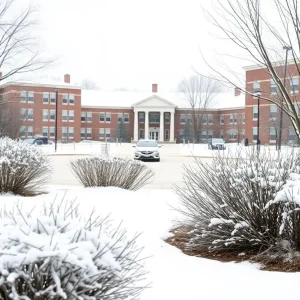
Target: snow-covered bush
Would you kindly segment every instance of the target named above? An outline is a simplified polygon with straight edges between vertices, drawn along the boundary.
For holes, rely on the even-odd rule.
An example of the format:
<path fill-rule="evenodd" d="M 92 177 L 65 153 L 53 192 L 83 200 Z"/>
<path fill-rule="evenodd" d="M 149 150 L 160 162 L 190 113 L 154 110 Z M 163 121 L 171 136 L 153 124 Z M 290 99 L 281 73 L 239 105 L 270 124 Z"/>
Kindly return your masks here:
<path fill-rule="evenodd" d="M 292 222 L 283 230 L 283 224 L 289 214 L 291 204 L 287 206 L 279 201 L 274 201 L 281 195 L 283 188 L 292 174 L 299 174 L 299 159 L 292 153 L 276 157 L 268 151 L 263 151 L 258 155 L 254 150 L 240 150 L 236 153 L 229 153 L 227 157 L 219 154 L 214 157 L 211 163 L 206 163 L 195 157 L 195 166 L 184 166 L 184 187 L 174 187 L 181 200 L 180 210 L 186 217 L 186 225 L 190 228 L 188 248 L 209 251 L 232 251 L 251 250 L 257 252 L 279 244 L 284 240 L 288 239 L 290 243 L 295 245 L 295 235 L 298 236 L 300 227 L 299 216 L 297 210 L 297 227 L 292 227 Z M 287 237 L 287 227 L 291 227 Z M 296 216 L 295 212 L 291 215 Z"/>
<path fill-rule="evenodd" d="M 71 166 L 72 170 L 80 182 L 86 187 L 106 187 L 111 186 L 131 190 L 138 190 L 150 181 L 154 175 L 153 171 L 147 167 L 144 163 L 132 159 L 115 157 L 111 158 L 95 156 L 95 157 L 82 158 L 71 161 Z"/>
<path fill-rule="evenodd" d="M 21 141 L 17 141 L 7 138 L 0 138 L 0 193 L 5 193 L 10 192 L 14 194 L 25 195 L 25 196 L 38 194 L 43 192 L 43 185 L 49 181 L 51 169 L 48 157 L 44 154 L 38 146 L 30 145 Z"/>
<path fill-rule="evenodd" d="M 94 217 L 94 212 L 91 213 L 90 218 L 84 221 L 78 214 L 78 207 L 74 202 L 66 204 L 61 204 L 58 208 L 53 205 L 46 207 L 39 217 L 21 214 L 18 207 L 19 214 L 6 213 L 0 220 L 0 291 L 4 298 L 16 300 L 27 299 L 46 299 L 91 300 L 102 299 L 109 300 L 138 299 L 143 288 L 145 271 L 140 255 L 141 251 L 136 242 L 138 235 L 131 239 L 127 239 L 125 230 L 120 227 L 112 228 L 111 224 L 105 219 Z"/>

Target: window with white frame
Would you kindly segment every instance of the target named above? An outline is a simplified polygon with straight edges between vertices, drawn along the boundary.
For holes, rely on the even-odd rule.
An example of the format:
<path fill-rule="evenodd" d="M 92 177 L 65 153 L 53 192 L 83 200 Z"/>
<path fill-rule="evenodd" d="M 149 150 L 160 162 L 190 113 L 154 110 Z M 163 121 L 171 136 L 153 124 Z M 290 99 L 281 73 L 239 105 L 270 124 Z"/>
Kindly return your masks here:
<path fill-rule="evenodd" d="M 129 123 L 129 113 L 124 113 L 124 123 Z"/>
<path fill-rule="evenodd" d="M 62 113 L 62 120 L 63 122 L 67 122 L 68 120 L 68 111 L 67 110 L 63 110 Z"/>
<path fill-rule="evenodd" d="M 68 127 L 68 137 L 69 139 L 73 139 L 74 137 L 74 127 Z"/>
<path fill-rule="evenodd" d="M 233 130 L 229 132 L 229 139 L 232 140 L 236 140 L 237 138 L 237 132 Z"/>
<path fill-rule="evenodd" d="M 186 120 L 188 124 L 192 124 L 192 114 L 187 114 L 186 119 Z"/>
<path fill-rule="evenodd" d="M 68 103 L 68 94 L 63 94 L 62 104 L 63 103 L 65 105 L 69 104 Z"/>
<path fill-rule="evenodd" d="M 290 79 L 290 83 L 291 91 L 295 93 L 297 93 L 299 89 L 299 79 L 298 77 L 294 77 Z"/>
<path fill-rule="evenodd" d="M 86 122 L 86 112 L 81 112 L 81 122 Z"/>
<path fill-rule="evenodd" d="M 149 112 L 149 122 L 152 123 L 159 123 L 160 121 L 160 113 L 155 112 L 151 112 L 150 114 Z"/>
<path fill-rule="evenodd" d="M 277 93 L 277 86 L 274 80 L 272 78 L 270 81 L 270 93 L 273 94 Z"/>
<path fill-rule="evenodd" d="M 54 138 L 55 136 L 55 127 L 49 127 L 49 134 L 50 138 Z"/>
<path fill-rule="evenodd" d="M 207 130 L 202 130 L 201 135 L 201 139 L 204 140 L 207 138 Z"/>
<path fill-rule="evenodd" d="M 29 137 L 29 138 L 33 137 L 33 126 L 28 126 L 27 129 L 27 137 Z"/>
<path fill-rule="evenodd" d="M 105 121 L 105 113 L 104 112 L 100 112 L 99 115 L 99 122 L 104 123 Z"/>
<path fill-rule="evenodd" d="M 290 141 L 294 141 L 296 137 L 295 129 L 293 127 L 289 127 L 289 139 Z"/>
<path fill-rule="evenodd" d="M 144 139 L 144 129 L 139 129 L 139 139 Z"/>
<path fill-rule="evenodd" d="M 48 137 L 48 127 L 42 127 L 42 133 L 43 137 Z"/>
<path fill-rule="evenodd" d="M 21 91 L 20 94 L 20 102 L 22 103 L 26 103 L 27 101 L 27 95 L 26 91 Z"/>
<path fill-rule="evenodd" d="M 43 109 L 43 121 L 48 121 L 49 119 L 49 113 L 48 109 Z"/>
<path fill-rule="evenodd" d="M 67 138 L 67 134 L 68 130 L 67 132 L 67 127 L 62 127 L 62 138 L 65 139 Z"/>
<path fill-rule="evenodd" d="M 20 137 L 22 138 L 26 137 L 26 133 L 27 129 L 26 126 L 20 126 Z"/>
<path fill-rule="evenodd" d="M 110 123 L 111 121 L 111 113 L 107 112 L 106 113 L 105 115 L 106 119 L 106 123 Z"/>
<path fill-rule="evenodd" d="M 257 127 L 253 127 L 252 130 L 252 137 L 253 141 L 256 141 L 257 140 L 257 136 L 258 130 L 257 132 Z"/>
<path fill-rule="evenodd" d="M 253 120 L 257 120 L 258 116 L 258 106 L 253 106 Z"/>
<path fill-rule="evenodd" d="M 234 122 L 234 115 L 232 114 L 230 114 L 230 124 L 233 124 Z"/>
<path fill-rule="evenodd" d="M 277 105 L 273 104 L 271 104 L 270 107 L 270 119 L 272 119 L 272 120 L 277 118 Z"/>
<path fill-rule="evenodd" d="M 88 138 L 92 138 L 92 128 L 86 128 L 86 137 Z"/>
<path fill-rule="evenodd" d="M 260 93 L 261 91 L 260 86 L 260 82 L 256 81 L 254 82 L 253 83 L 253 93 L 256 94 Z"/>
<path fill-rule="evenodd" d="M 32 121 L 33 119 L 33 109 L 28 109 L 27 114 L 27 119 L 28 121 Z"/>
<path fill-rule="evenodd" d="M 50 121 L 55 121 L 56 113 L 56 111 L 54 110 L 50 110 Z"/>
<path fill-rule="evenodd" d="M 99 138 L 100 140 L 104 140 L 105 136 L 105 129 L 103 128 L 99 128 Z"/>
<path fill-rule="evenodd" d="M 70 110 L 68 111 L 69 115 L 68 117 L 70 118 L 68 120 L 71 122 L 75 121 L 74 120 L 74 111 L 72 110 Z"/>
<path fill-rule="evenodd" d="M 81 128 L 80 133 L 81 138 L 84 139 L 86 138 L 86 129 L 85 128 Z"/>
<path fill-rule="evenodd" d="M 139 119 L 139 123 L 141 124 L 145 122 L 145 113 L 143 112 L 139 112 L 138 115 Z"/>
<path fill-rule="evenodd" d="M 213 138 L 213 130 L 208 130 L 208 137 L 209 139 Z"/>
<path fill-rule="evenodd" d="M 34 101 L 34 92 L 33 91 L 29 91 L 28 94 L 28 103 L 33 103 Z"/>
<path fill-rule="evenodd" d="M 275 127 L 270 127 L 270 141 L 276 141 L 276 131 Z"/>
<path fill-rule="evenodd" d="M 70 105 L 74 105 L 75 103 L 75 95 L 73 94 L 69 94 L 69 103 Z"/>
<path fill-rule="evenodd" d="M 123 113 L 118 113 L 118 122 L 121 122 L 123 119 Z"/>
<path fill-rule="evenodd" d="M 224 130 L 220 130 L 220 138 L 224 138 Z"/>
<path fill-rule="evenodd" d="M 49 93 L 47 92 L 43 92 L 43 104 L 48 104 L 49 102 Z"/>
<path fill-rule="evenodd" d="M 87 116 L 86 119 L 88 123 L 91 123 L 92 121 L 92 112 L 87 112 L 86 115 Z"/>
<path fill-rule="evenodd" d="M 166 124 L 170 124 L 170 113 L 164 113 L 164 123 Z"/>
<path fill-rule="evenodd" d="M 110 128 L 106 128 L 105 133 L 105 135 L 106 139 L 110 139 L 111 135 L 111 129 Z"/>
<path fill-rule="evenodd" d="M 21 108 L 20 113 L 20 117 L 21 121 L 24 120 L 24 122 L 27 118 L 27 109 Z"/>
<path fill-rule="evenodd" d="M 224 114 L 221 114 L 220 117 L 220 124 L 224 124 Z"/>
<path fill-rule="evenodd" d="M 50 104 L 55 104 L 56 102 L 56 94 L 54 93 L 50 93 Z"/>
<path fill-rule="evenodd" d="M 237 114 L 233 114 L 233 123 L 236 124 L 237 122 Z"/>
<path fill-rule="evenodd" d="M 203 114 L 201 117 L 201 123 L 203 124 L 207 124 L 207 115 Z"/>
<path fill-rule="evenodd" d="M 186 122 L 186 115 L 184 114 L 180 114 L 180 124 L 185 124 Z"/>
<path fill-rule="evenodd" d="M 208 122 L 209 124 L 213 124 L 213 116 L 214 115 L 210 114 L 208 116 Z"/>

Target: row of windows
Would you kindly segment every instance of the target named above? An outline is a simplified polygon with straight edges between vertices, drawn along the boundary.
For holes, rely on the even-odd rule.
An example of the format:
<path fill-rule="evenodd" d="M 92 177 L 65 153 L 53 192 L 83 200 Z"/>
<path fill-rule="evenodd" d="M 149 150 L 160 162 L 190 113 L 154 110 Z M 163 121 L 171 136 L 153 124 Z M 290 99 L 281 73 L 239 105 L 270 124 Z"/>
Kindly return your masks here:
<path fill-rule="evenodd" d="M 276 119 L 278 115 L 278 106 L 276 104 L 272 104 L 268 107 L 270 107 L 270 112 L 269 110 L 270 115 L 270 119 Z M 258 118 L 258 106 L 253 106 L 253 120 L 257 120 Z M 299 112 L 299 107 L 297 103 L 293 104 L 295 105 L 295 109 L 298 114 Z"/>
<path fill-rule="evenodd" d="M 201 134 L 201 139 L 206 140 L 214 137 L 213 130 L 203 130 Z M 232 130 L 228 131 L 228 136 L 229 140 L 237 140 L 238 138 L 238 132 L 235 130 Z M 184 130 L 180 130 L 180 139 L 183 139 L 184 137 Z M 224 130 L 220 130 L 220 138 L 224 138 Z M 244 131 L 242 131 L 242 135 L 244 138 Z"/>
<path fill-rule="evenodd" d="M 298 92 L 299 88 L 299 78 L 297 77 L 292 77 L 294 78 L 290 78 L 290 88 L 294 93 Z M 274 80 L 272 78 L 270 81 L 270 93 L 273 94 L 277 93 L 277 86 Z M 254 82 L 253 83 L 253 92 L 256 93 L 261 92 L 261 87 L 260 82 L 256 81 Z"/>
<path fill-rule="evenodd" d="M 32 91 L 27 92 L 25 91 L 21 91 L 20 94 L 20 102 L 23 103 L 34 103 L 34 92 Z M 43 92 L 43 96 L 42 100 L 43 104 L 55 104 L 56 102 L 56 93 Z M 65 105 L 74 105 L 75 103 L 75 95 L 73 94 L 63 94 L 62 97 L 62 104 Z M 7 98 L 7 94 L 3 96 L 5 100 L 6 97 Z"/>
<path fill-rule="evenodd" d="M 229 116 L 229 120 L 230 124 L 237 124 L 238 122 L 239 121 L 243 121 L 241 122 L 245 123 L 245 114 L 241 114 L 241 120 L 238 119 L 238 114 L 230 114 Z M 214 122 L 214 116 L 210 114 L 206 115 L 202 115 L 201 118 L 201 123 L 204 124 L 213 124 Z M 192 114 L 180 114 L 180 124 L 192 123 Z M 220 118 L 220 124 L 224 124 L 225 115 L 221 113 Z"/>
<path fill-rule="evenodd" d="M 99 115 L 99 122 L 102 123 L 110 123 L 111 121 L 111 113 L 109 112 L 100 112 Z M 92 122 L 93 117 L 93 113 L 91 112 L 81 112 L 81 122 L 88 122 L 88 123 Z M 129 113 L 118 113 L 118 122 L 120 122 L 123 120 L 124 123 L 129 123 Z"/>
<path fill-rule="evenodd" d="M 277 134 L 276 129 L 275 127 L 270 127 L 269 130 L 269 140 L 275 142 L 277 138 Z M 289 130 L 289 140 L 294 140 L 296 136 L 295 131 L 293 127 L 290 127 Z M 252 130 L 252 134 L 254 142 L 255 141 L 257 140 L 257 134 L 258 132 L 257 127 L 253 127 Z"/>
<path fill-rule="evenodd" d="M 149 114 L 149 123 L 160 123 L 160 118 L 161 114 L 158 112 L 152 112 L 150 113 Z M 145 122 L 145 113 L 143 112 L 139 112 L 138 115 L 139 122 L 140 124 L 144 124 Z M 164 122 L 164 124 L 170 124 L 170 113 L 167 113 L 167 112 L 163 114 Z"/>
<path fill-rule="evenodd" d="M 98 132 L 99 136 L 98 136 L 100 140 L 109 139 L 111 138 L 111 129 L 109 128 L 99 128 Z M 81 128 L 81 138 L 83 139 L 87 139 L 92 138 L 92 128 Z"/>

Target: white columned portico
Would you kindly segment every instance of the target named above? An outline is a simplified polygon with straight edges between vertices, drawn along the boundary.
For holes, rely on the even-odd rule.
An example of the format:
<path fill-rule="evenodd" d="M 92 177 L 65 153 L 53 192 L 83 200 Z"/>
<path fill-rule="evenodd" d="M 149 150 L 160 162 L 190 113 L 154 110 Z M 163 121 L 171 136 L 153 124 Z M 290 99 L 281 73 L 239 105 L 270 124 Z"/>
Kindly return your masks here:
<path fill-rule="evenodd" d="M 164 111 L 160 111 L 160 132 L 159 141 L 162 142 L 164 141 Z"/>
<path fill-rule="evenodd" d="M 145 139 L 149 139 L 149 113 L 146 109 L 145 114 Z"/>
<path fill-rule="evenodd" d="M 175 124 L 174 115 L 175 115 L 174 111 L 171 111 L 170 114 L 170 142 L 174 142 L 174 122 Z"/>
<path fill-rule="evenodd" d="M 134 114 L 134 141 L 138 141 L 139 137 L 138 134 L 139 129 L 138 128 L 138 117 L 139 111 L 136 111 L 135 109 Z"/>

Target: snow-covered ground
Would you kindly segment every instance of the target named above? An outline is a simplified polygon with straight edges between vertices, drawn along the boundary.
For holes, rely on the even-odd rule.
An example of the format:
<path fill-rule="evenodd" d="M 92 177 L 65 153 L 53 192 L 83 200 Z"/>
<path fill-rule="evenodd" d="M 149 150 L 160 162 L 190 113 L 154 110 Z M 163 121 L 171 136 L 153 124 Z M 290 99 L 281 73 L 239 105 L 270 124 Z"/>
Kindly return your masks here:
<path fill-rule="evenodd" d="M 174 225 L 173 220 L 178 217 L 176 212 L 172 208 L 178 204 L 178 197 L 170 190 L 142 190 L 134 192 L 113 188 L 92 188 L 86 189 L 80 187 L 67 190 L 65 199 L 76 200 L 81 204 L 80 211 L 87 216 L 94 206 L 98 212 L 106 216 L 109 212 L 117 225 L 122 220 L 129 233 L 133 235 L 137 232 L 144 232 L 139 241 L 145 247 L 144 256 L 153 256 L 147 260 L 146 266 L 150 273 L 148 278 L 151 283 L 151 288 L 144 291 L 141 300 L 184 300 L 199 300 L 203 299 L 218 300 L 234 300 L 297 299 L 299 294 L 298 288 L 300 273 L 287 273 L 260 271 L 258 265 L 247 263 L 223 263 L 206 259 L 186 256 L 179 250 L 165 243 L 162 239 L 169 236 L 169 231 Z M 23 211 L 30 211 L 32 207 L 36 206 L 35 210 L 37 213 L 44 202 L 52 202 L 57 195 L 56 201 L 63 197 L 66 191 L 62 188 L 58 189 L 50 187 L 51 193 L 32 198 L 26 198 L 4 195 L 0 195 L 0 207 L 10 208 L 14 202 L 21 201 L 23 205 Z"/>

